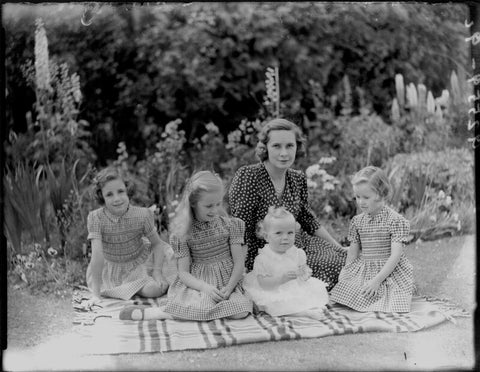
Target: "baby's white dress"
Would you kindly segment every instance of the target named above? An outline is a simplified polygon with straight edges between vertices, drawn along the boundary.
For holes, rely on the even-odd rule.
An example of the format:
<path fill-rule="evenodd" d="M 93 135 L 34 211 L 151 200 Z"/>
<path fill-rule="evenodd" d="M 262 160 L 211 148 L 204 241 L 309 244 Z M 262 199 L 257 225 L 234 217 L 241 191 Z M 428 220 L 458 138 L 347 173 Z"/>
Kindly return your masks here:
<path fill-rule="evenodd" d="M 306 265 L 306 254 L 303 250 L 293 246 L 284 253 L 278 253 L 272 250 L 268 244 L 260 251 L 255 259 L 253 271 L 245 275 L 243 282 L 243 287 L 248 297 L 252 299 L 261 311 L 263 311 L 273 316 L 278 316 L 292 314 L 316 308 L 324 308 L 329 301 L 328 293 L 324 282 L 316 278 L 311 277 L 306 280 L 301 279 L 302 266 Z M 289 271 L 295 271 L 300 275 L 295 279 L 293 279 L 273 289 L 267 290 L 263 289 L 258 282 L 257 275 L 270 276 L 280 276 Z"/>

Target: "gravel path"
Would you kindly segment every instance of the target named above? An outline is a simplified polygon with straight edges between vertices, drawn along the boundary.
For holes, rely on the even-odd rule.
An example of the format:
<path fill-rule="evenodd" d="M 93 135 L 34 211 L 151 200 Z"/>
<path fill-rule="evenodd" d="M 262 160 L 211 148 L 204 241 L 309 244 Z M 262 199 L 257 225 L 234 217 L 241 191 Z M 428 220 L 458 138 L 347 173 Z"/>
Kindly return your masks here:
<path fill-rule="evenodd" d="M 68 336 L 72 327 L 71 322 L 73 315 L 69 298 L 61 300 L 50 296 L 38 297 L 20 291 L 8 290 L 8 337 L 9 347 L 3 355 L 3 366 L 5 370 L 19 371 L 42 370 L 75 371 L 100 370 L 130 371 L 165 370 L 303 370 L 405 370 L 474 369 L 473 318 L 456 318 L 456 324 L 448 322 L 424 331 L 413 333 L 373 333 L 288 341 L 250 344 L 210 350 L 161 353 L 73 357 L 68 352 L 63 356 L 61 350 L 46 352 L 45 345 L 56 341 L 70 350 L 76 346 L 68 343 Z M 450 299 L 472 312 L 475 304 L 475 236 L 464 236 L 410 245 L 406 251 L 414 267 L 416 280 L 420 293 Z"/>

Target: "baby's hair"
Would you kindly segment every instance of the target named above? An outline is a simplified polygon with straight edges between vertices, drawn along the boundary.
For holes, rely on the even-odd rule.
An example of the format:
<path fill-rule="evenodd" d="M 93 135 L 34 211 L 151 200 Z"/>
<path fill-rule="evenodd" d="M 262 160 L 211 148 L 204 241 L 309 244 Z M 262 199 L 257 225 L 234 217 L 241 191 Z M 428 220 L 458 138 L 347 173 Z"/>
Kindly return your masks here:
<path fill-rule="evenodd" d="M 361 183 L 368 183 L 370 186 L 379 196 L 388 201 L 390 199 L 392 192 L 392 187 L 385 172 L 381 169 L 377 167 L 373 166 L 367 166 L 354 174 L 351 181 L 352 185 L 357 185 Z"/>
<path fill-rule="evenodd" d="M 258 135 L 258 142 L 256 148 L 256 156 L 260 161 L 264 161 L 268 159 L 268 154 L 267 145 L 270 139 L 270 132 L 277 130 L 285 130 L 294 132 L 297 146 L 296 153 L 296 158 L 304 156 L 306 151 L 305 148 L 306 139 L 301 130 L 297 125 L 290 121 L 282 118 L 276 118 L 266 123 L 260 131 Z"/>
<path fill-rule="evenodd" d="M 128 197 L 130 198 L 134 195 L 136 188 L 135 183 L 122 174 L 118 168 L 111 166 L 103 169 L 94 177 L 92 183 L 94 196 L 97 201 L 100 205 L 104 205 L 105 201 L 102 192 L 102 190 L 108 182 L 115 180 L 121 180 L 125 184 L 127 192 Z"/>
<path fill-rule="evenodd" d="M 190 234 L 192 225 L 194 218 L 194 214 L 193 209 L 200 199 L 202 194 L 206 192 L 216 192 L 220 193 L 224 196 L 225 190 L 222 179 L 217 174 L 210 171 L 200 171 L 193 174 L 186 184 L 183 192 L 182 199 L 177 208 L 174 216 L 170 225 L 170 232 L 181 240 L 187 240 Z M 220 214 L 226 216 L 226 212 L 222 205 L 220 209 Z"/>
<path fill-rule="evenodd" d="M 285 218 L 292 217 L 295 222 L 295 229 L 297 232 L 300 228 L 300 225 L 296 221 L 294 215 L 290 212 L 283 206 L 280 207 L 270 206 L 266 215 L 263 220 L 260 221 L 257 226 L 257 236 L 261 238 L 265 239 L 272 220 L 275 219 L 280 219 Z"/>

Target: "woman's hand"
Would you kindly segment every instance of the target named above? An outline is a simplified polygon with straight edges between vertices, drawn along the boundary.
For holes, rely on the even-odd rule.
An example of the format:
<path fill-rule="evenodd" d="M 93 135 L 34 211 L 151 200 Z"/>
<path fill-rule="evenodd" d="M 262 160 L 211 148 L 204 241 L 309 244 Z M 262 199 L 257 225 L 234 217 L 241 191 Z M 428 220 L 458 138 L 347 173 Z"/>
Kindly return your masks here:
<path fill-rule="evenodd" d="M 206 283 L 202 291 L 211 297 L 214 301 L 219 302 L 223 300 L 224 300 L 224 298 L 220 290 L 213 286 Z"/>
<path fill-rule="evenodd" d="M 379 286 L 380 286 L 381 282 L 377 281 L 379 280 L 375 278 L 367 282 L 363 287 L 361 293 L 363 296 L 370 297 L 377 295 Z"/>

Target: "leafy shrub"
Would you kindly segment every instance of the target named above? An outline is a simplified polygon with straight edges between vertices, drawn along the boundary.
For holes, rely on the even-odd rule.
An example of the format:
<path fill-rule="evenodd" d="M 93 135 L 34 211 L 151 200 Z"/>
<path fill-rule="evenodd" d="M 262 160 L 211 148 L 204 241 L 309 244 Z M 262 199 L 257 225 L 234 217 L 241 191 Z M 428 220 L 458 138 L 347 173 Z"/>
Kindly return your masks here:
<path fill-rule="evenodd" d="M 389 161 L 387 170 L 395 191 L 393 196 L 392 203 L 400 212 L 404 214 L 412 221 L 413 229 L 422 230 L 442 225 L 461 226 L 456 232 L 472 232 L 472 215 L 475 198 L 474 194 L 473 155 L 471 150 L 463 149 L 448 149 L 437 152 L 430 151 L 410 154 L 398 154 Z"/>
<path fill-rule="evenodd" d="M 372 165 L 382 167 L 388 158 L 396 154 L 400 146 L 399 140 L 400 134 L 400 130 L 393 126 L 388 125 L 376 114 L 371 112 L 365 107 L 359 115 L 351 116 L 340 116 L 334 122 L 341 134 L 339 150 L 337 151 L 339 160 L 345 173 L 351 174 L 368 165 Z"/>
<path fill-rule="evenodd" d="M 34 244 L 27 249 L 30 253 L 12 255 L 9 260 L 10 268 L 10 277 L 15 282 L 21 282 L 33 292 L 38 291 L 60 293 L 66 288 L 85 284 L 85 274 L 88 263 L 86 259 L 80 260 L 74 260 L 58 255 L 58 251 L 51 247 L 45 252 L 39 244 Z"/>

